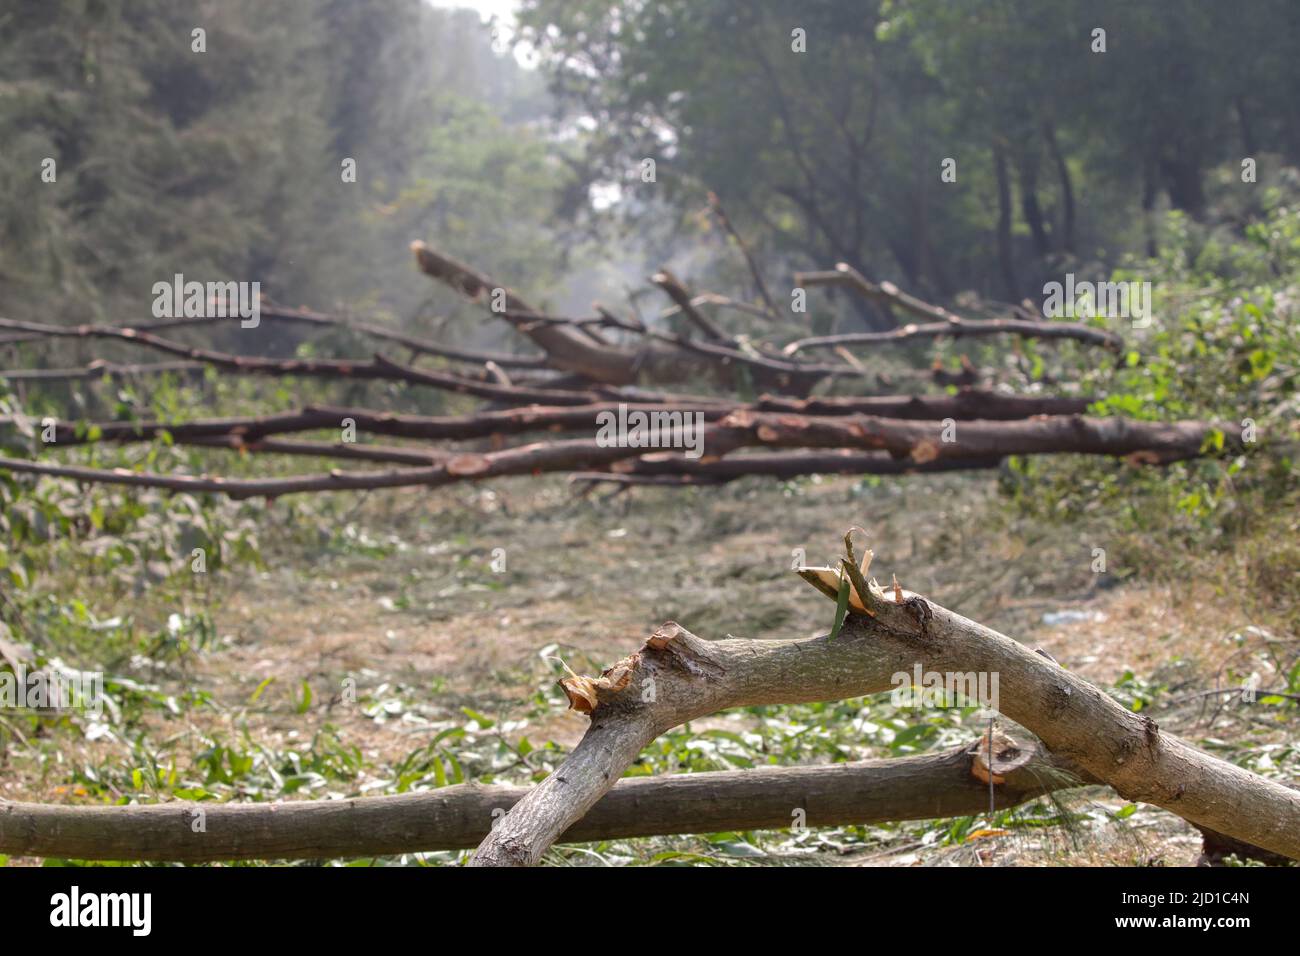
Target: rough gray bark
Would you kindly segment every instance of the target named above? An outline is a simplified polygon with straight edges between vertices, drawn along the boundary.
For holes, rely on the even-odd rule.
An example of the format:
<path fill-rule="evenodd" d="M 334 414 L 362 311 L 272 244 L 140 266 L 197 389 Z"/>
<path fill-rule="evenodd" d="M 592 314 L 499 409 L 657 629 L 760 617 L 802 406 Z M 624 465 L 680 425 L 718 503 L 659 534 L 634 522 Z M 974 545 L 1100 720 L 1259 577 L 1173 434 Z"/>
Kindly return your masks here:
<path fill-rule="evenodd" d="M 522 799 L 533 788 L 466 784 L 395 796 L 275 803 L 192 803 L 179 801 L 139 806 L 83 807 L 0 801 L 0 853 L 70 859 L 193 862 L 245 859 L 332 859 L 473 848 L 490 832 L 492 823 Z M 567 843 L 671 834 L 789 828 L 802 809 L 806 826 L 829 826 L 974 815 L 988 809 L 989 790 L 973 773 L 978 757 L 973 747 L 959 747 L 941 753 L 810 767 L 778 767 L 621 780 L 560 838 Z M 1004 809 L 1080 782 L 1074 771 L 1039 749 L 995 786 L 996 806 Z M 204 812 L 202 831 L 193 827 L 200 809 Z"/>
<path fill-rule="evenodd" d="M 530 865 L 591 806 L 654 736 L 684 722 L 734 707 L 844 699 L 891 689 L 895 673 L 910 674 L 918 663 L 924 671 L 999 674 L 1002 714 L 1038 735 L 1049 749 L 1129 800 L 1161 806 L 1197 825 L 1294 859 L 1300 859 L 1300 793 L 1205 753 L 1161 730 L 1151 718 L 1129 711 L 1093 685 L 1007 637 L 911 593 L 867 590 L 867 615 L 853 615 L 836 639 L 703 641 L 671 621 L 659 629 L 638 653 L 618 663 L 598 679 L 571 678 L 563 682 L 573 707 L 593 714 L 592 744 L 575 750 L 575 773 L 565 763 L 507 814 L 477 849 L 472 865 Z"/>
<path fill-rule="evenodd" d="M 366 855 L 464 847 L 471 836 L 486 835 L 473 861 L 478 865 L 521 865 L 536 862 L 553 841 L 782 826 L 803 808 L 809 825 L 925 818 L 983 810 L 988 790 L 968 778 L 980 765 L 955 753 L 843 766 L 689 776 L 617 782 L 645 744 L 678 723 L 732 707 L 838 699 L 887 690 L 919 663 L 925 671 L 999 673 L 1006 716 L 1036 733 L 1053 755 L 1029 754 L 1034 760 L 996 760 L 995 794 L 1000 806 L 1082 782 L 1108 783 L 1127 799 L 1165 807 L 1200 827 L 1293 859 L 1300 859 L 1300 794 L 1199 751 L 1118 704 L 1090 684 L 1008 638 L 910 593 L 868 589 L 867 607 L 875 617 L 853 616 L 836 639 L 705 642 L 669 622 L 638 652 L 594 679 L 571 677 L 562 682 L 573 706 L 592 713 L 592 728 L 570 757 L 540 785 L 530 789 L 457 787 L 398 797 L 261 805 L 166 804 L 157 806 L 84 808 L 0 802 L 0 852 L 93 859 L 201 860 Z M 493 828 L 493 816 L 512 806 Z"/>

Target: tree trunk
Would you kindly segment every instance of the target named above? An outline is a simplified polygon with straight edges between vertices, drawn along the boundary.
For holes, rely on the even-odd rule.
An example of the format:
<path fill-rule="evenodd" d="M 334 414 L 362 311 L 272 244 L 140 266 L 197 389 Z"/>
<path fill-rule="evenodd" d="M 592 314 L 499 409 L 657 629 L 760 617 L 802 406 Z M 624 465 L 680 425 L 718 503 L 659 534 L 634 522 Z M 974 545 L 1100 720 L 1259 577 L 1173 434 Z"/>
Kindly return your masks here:
<path fill-rule="evenodd" d="M 1186 212 L 1193 218 L 1198 220 L 1204 217 L 1206 199 L 1204 194 L 1201 170 L 1197 158 L 1188 152 L 1180 151 L 1174 155 L 1162 158 L 1159 167 L 1171 202 L 1174 207 Z"/>
<path fill-rule="evenodd" d="M 1011 192 L 1007 161 L 1004 148 L 999 144 L 993 146 L 994 163 L 997 186 L 998 205 L 997 240 L 998 254 L 1004 288 L 1004 293 L 1010 302 L 1018 302 L 1020 298 L 1014 267 L 1014 253 L 1012 241 L 1012 220 L 1013 216 Z"/>
<path fill-rule="evenodd" d="M 1142 205 L 1143 215 L 1143 225 L 1146 236 L 1146 253 L 1149 258 L 1156 258 L 1159 253 L 1154 210 L 1158 196 L 1158 188 L 1156 164 L 1154 158 L 1148 157 L 1144 164 Z"/>
<path fill-rule="evenodd" d="M 1020 185 L 1022 214 L 1031 231 L 1036 252 L 1039 258 L 1044 258 L 1051 252 L 1051 241 L 1037 195 L 1038 167 L 1038 157 L 1036 153 L 1023 156 L 1018 166 Z"/>
<path fill-rule="evenodd" d="M 1060 147 L 1054 125 L 1048 120 L 1044 125 L 1044 134 L 1055 165 L 1062 194 L 1062 203 L 1063 211 L 1061 233 L 1061 248 L 1065 253 L 1075 254 L 1075 200 L 1072 179 L 1066 159 Z"/>

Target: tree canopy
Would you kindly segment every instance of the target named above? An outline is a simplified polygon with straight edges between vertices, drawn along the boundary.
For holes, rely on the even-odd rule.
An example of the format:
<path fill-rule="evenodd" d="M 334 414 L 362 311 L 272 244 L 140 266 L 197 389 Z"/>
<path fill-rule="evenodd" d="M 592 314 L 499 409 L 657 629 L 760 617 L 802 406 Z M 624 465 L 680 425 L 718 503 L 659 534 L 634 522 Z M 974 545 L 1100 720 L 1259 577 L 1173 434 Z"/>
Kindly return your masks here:
<path fill-rule="evenodd" d="M 1300 36 L 1300 8 L 1283 0 L 1264 0 L 1248 7 L 1195 0 L 1154 5 L 1113 0 L 991 0 L 974 5 L 934 0 L 833 0 L 800 8 L 777 2 L 524 0 L 522 37 L 538 51 L 559 101 L 574 115 L 590 118 L 593 175 L 637 189 L 635 163 L 656 156 L 663 165 L 653 192 L 688 207 L 711 188 L 770 254 L 785 254 L 801 266 L 844 260 L 864 274 L 944 296 L 968 288 L 1016 302 L 1062 263 L 1111 263 L 1125 250 L 1150 251 L 1157 242 L 1154 212 L 1167 206 L 1200 218 L 1207 213 L 1213 166 L 1274 154 L 1294 162 L 1300 144 L 1292 122 L 1298 73 L 1287 62 Z M 954 161 L 952 183 L 939 178 L 947 160 Z"/>

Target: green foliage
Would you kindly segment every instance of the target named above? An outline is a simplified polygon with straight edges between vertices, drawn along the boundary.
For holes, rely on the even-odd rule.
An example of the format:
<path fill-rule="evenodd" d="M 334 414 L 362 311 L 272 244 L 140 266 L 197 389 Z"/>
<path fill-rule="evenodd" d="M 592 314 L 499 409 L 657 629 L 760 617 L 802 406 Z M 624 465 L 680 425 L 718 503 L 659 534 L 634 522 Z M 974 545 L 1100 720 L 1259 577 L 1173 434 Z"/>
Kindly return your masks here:
<path fill-rule="evenodd" d="M 1224 431 L 1250 426 L 1255 437 L 1239 455 L 1216 455 L 1159 468 L 1130 466 L 1086 457 L 1021 460 L 1004 476 L 1003 483 L 1021 509 L 1062 523 L 1106 514 L 1125 547 L 1120 563 L 1130 566 L 1161 564 L 1151 554 L 1177 545 L 1191 555 L 1207 549 L 1227 550 L 1250 538 L 1260 542 L 1258 575 L 1281 586 L 1275 596 L 1298 593 L 1283 569 L 1293 559 L 1289 522 L 1298 499 L 1295 423 L 1300 382 L 1300 340 L 1294 304 L 1300 285 L 1300 218 L 1293 204 L 1274 193 L 1275 207 L 1244 229 L 1203 226 L 1175 213 L 1167 233 L 1173 238 L 1158 260 L 1136 264 L 1115 274 L 1117 280 L 1151 281 L 1153 285 L 1155 318 L 1150 328 L 1129 331 L 1131 351 L 1118 363 L 1082 370 L 1081 388 L 1102 397 L 1095 413 L 1161 421 L 1193 419 L 1224 423 L 1211 437 L 1209 452 L 1224 448 Z"/>
<path fill-rule="evenodd" d="M 406 247 L 414 237 L 435 240 L 457 255 L 544 289 L 557 260 L 550 213 L 565 173 L 547 161 L 537 117 L 547 108 L 539 80 L 494 48 L 490 32 L 472 12 L 436 9 L 421 0 L 312 0 L 283 4 L 236 0 L 203 8 L 167 0 L 14 0 L 0 16 L 0 204 L 0 314 L 51 321 L 123 321 L 148 316 L 154 283 L 180 273 L 191 279 L 257 281 L 275 301 L 332 309 L 342 302 L 394 316 L 409 316 L 427 304 L 431 286 L 412 266 Z M 206 52 L 194 51 L 191 30 L 205 29 Z M 343 181 L 343 160 L 356 160 L 356 182 Z M 40 179 L 45 159 L 55 161 L 55 182 Z"/>
<path fill-rule="evenodd" d="M 621 185 L 641 212 L 665 197 L 684 215 L 699 207 L 708 188 L 718 192 L 741 230 L 772 259 L 821 268 L 844 260 L 873 278 L 891 278 L 910 290 L 949 298 L 964 288 L 1015 302 L 1066 270 L 1102 274 L 1127 251 L 1158 246 L 1157 217 L 1165 205 L 1203 218 L 1224 190 L 1241 196 L 1256 188 L 1239 180 L 1242 156 L 1257 158 L 1262 184 L 1279 163 L 1300 160 L 1300 141 L 1287 118 L 1300 81 L 1292 53 L 1300 32 L 1300 17 L 1289 0 L 1261 0 L 1248 17 L 1215 0 L 1193 0 L 1171 9 L 1121 0 L 870 0 L 837 0 L 792 8 L 785 3 L 598 0 L 524 0 L 521 33 L 552 77 L 554 91 L 586 138 L 588 177 Z M 662 172 L 654 185 L 639 183 L 633 171 L 643 157 L 657 157 Z M 1107 29 L 1106 52 L 1093 52 L 1092 30 Z M 956 161 L 956 182 L 940 181 L 941 162 Z M 792 49 L 794 30 L 802 30 L 806 53 Z"/>

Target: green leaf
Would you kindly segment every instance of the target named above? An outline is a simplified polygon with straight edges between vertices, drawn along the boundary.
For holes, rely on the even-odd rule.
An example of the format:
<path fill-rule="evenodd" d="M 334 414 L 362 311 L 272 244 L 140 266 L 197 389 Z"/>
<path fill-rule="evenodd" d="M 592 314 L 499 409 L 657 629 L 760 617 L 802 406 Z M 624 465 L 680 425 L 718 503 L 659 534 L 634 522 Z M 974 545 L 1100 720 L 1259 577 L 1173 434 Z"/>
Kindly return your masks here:
<path fill-rule="evenodd" d="M 276 676 L 271 676 L 261 682 L 249 698 L 248 703 L 255 703 L 267 687 L 276 680 Z"/>
<path fill-rule="evenodd" d="M 837 637 L 841 630 L 846 616 L 849 603 L 850 587 L 850 582 L 847 575 L 842 575 L 838 592 L 835 615 L 831 631 L 828 640 L 833 640 Z"/>
<path fill-rule="evenodd" d="M 461 712 L 479 724 L 482 729 L 489 729 L 494 726 L 495 721 L 483 714 L 468 707 L 461 707 Z"/>
<path fill-rule="evenodd" d="M 448 782 L 446 771 L 442 761 L 437 754 L 432 754 L 430 760 L 430 767 L 434 775 L 435 781 L 437 787 L 443 787 L 447 786 Z"/>

